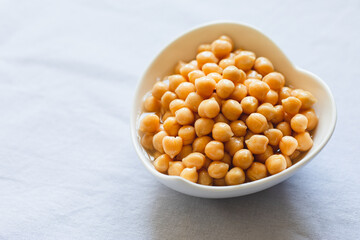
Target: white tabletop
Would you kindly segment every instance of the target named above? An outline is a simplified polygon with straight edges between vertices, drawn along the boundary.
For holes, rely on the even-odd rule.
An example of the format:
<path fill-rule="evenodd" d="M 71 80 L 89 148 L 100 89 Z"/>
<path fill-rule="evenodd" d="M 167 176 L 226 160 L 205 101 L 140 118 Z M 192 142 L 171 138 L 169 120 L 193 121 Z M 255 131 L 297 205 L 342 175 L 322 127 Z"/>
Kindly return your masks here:
<path fill-rule="evenodd" d="M 230 238 L 253 239 L 358 239 L 360 235 L 360 146 L 359 142 L 360 94 L 360 28 L 359 1 L 231 1 L 180 1 L 174 5 L 168 1 L 66 1 L 0 1 L 0 239 L 226 239 Z M 290 179 L 270 189 L 244 197 L 221 200 L 209 200 L 187 196 L 176 192 L 160 184 L 147 172 L 138 159 L 130 140 L 129 117 L 134 89 L 143 71 L 162 47 L 183 32 L 199 24 L 221 19 L 247 22 L 261 29 L 280 46 L 294 63 L 322 77 L 332 89 L 338 108 L 338 121 L 334 135 L 323 151 L 308 165 Z"/>

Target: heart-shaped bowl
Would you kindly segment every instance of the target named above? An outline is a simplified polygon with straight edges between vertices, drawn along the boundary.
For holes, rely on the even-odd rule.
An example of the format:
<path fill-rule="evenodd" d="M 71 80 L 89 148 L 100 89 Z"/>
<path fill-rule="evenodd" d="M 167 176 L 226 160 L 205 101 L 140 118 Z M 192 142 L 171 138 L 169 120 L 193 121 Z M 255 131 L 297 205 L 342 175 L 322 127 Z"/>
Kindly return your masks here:
<path fill-rule="evenodd" d="M 217 22 L 204 25 L 193 29 L 177 38 L 164 49 L 159 54 L 151 63 L 138 84 L 135 94 L 131 119 L 131 130 L 132 140 L 139 158 L 148 171 L 159 181 L 170 188 L 182 193 L 198 197 L 209 198 L 225 198 L 241 196 L 257 192 L 273 186 L 285 180 L 294 174 L 312 160 L 328 142 L 334 130 L 336 123 L 336 108 L 334 99 L 328 86 L 317 76 L 294 65 L 273 41 L 266 36 L 259 30 L 253 27 L 243 23 L 229 22 Z M 319 101 L 313 106 L 320 120 L 314 133 L 313 141 L 313 147 L 305 154 L 303 158 L 289 168 L 279 173 L 256 181 L 234 186 L 208 186 L 196 184 L 177 176 L 168 176 L 157 171 L 140 143 L 140 138 L 138 132 L 139 118 L 141 114 L 143 101 L 144 97 L 151 89 L 156 80 L 165 76 L 172 74 L 174 67 L 179 60 L 189 61 L 195 58 L 197 48 L 200 44 L 212 42 L 221 35 L 227 35 L 233 39 L 235 48 L 240 48 L 252 51 L 258 56 L 263 56 L 268 58 L 273 64 L 276 70 L 285 75 L 287 85 L 298 88 L 310 91 Z"/>

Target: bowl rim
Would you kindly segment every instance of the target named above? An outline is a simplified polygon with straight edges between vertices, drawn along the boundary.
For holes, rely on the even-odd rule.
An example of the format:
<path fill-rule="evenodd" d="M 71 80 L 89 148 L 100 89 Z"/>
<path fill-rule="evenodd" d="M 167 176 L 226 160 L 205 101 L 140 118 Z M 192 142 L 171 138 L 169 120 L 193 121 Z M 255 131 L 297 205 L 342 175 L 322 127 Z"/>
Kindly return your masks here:
<path fill-rule="evenodd" d="M 334 97 L 329 87 L 321 78 L 316 75 L 293 64 L 287 56 L 272 39 L 267 36 L 258 28 L 244 22 L 232 21 L 212 21 L 194 27 L 189 30 L 182 33 L 176 37 L 162 48 L 160 52 L 154 57 L 145 69 L 137 85 L 133 99 L 130 121 L 131 138 L 137 154 L 145 168 L 156 177 L 168 182 L 173 181 L 179 182 L 180 181 L 184 183 L 189 187 L 204 191 L 223 192 L 230 192 L 243 189 L 255 188 L 260 186 L 267 182 L 274 182 L 278 179 L 282 178 L 285 175 L 290 175 L 308 163 L 323 149 L 330 139 L 334 132 L 337 120 L 337 111 Z M 179 176 L 171 176 L 158 172 L 152 165 L 148 164 L 151 160 L 145 156 L 144 151 L 141 147 L 138 139 L 136 125 L 138 111 L 137 110 L 137 106 L 135 106 L 142 83 L 147 73 L 152 67 L 156 59 L 161 55 L 176 41 L 183 36 L 191 33 L 205 27 L 215 26 L 218 25 L 236 25 L 254 30 L 265 37 L 268 41 L 272 43 L 294 69 L 296 71 L 298 71 L 308 75 L 319 83 L 330 97 L 331 101 L 329 105 L 333 112 L 331 120 L 330 118 L 330 127 L 323 139 L 317 146 L 317 147 L 311 154 L 307 153 L 302 159 L 295 164 L 281 172 L 258 180 L 237 185 L 225 186 L 210 186 L 194 183 Z"/>

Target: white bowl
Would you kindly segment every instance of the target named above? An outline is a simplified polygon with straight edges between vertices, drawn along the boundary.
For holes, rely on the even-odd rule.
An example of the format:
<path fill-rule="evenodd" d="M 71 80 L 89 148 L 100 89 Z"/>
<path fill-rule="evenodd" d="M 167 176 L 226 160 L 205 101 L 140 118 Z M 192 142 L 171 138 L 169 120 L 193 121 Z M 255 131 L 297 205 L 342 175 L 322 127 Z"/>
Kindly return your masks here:
<path fill-rule="evenodd" d="M 131 130 L 132 138 L 137 154 L 148 171 L 155 176 L 155 178 L 166 186 L 182 193 L 194 196 L 208 198 L 225 198 L 241 196 L 257 192 L 273 186 L 285 180 L 291 176 L 312 160 L 326 144 L 330 138 L 334 130 L 336 122 L 336 108 L 333 96 L 328 86 L 317 76 L 292 64 L 290 61 L 275 43 L 257 29 L 246 24 L 230 22 L 221 22 L 217 23 L 212 23 L 198 27 L 180 36 L 165 48 L 152 62 L 144 74 L 136 89 L 131 121 Z M 196 184 L 177 176 L 169 176 L 156 171 L 141 145 L 137 130 L 138 122 L 141 111 L 144 95 L 151 89 L 157 78 L 161 78 L 172 73 L 174 67 L 179 60 L 189 61 L 195 58 L 198 45 L 204 43 L 209 43 L 218 37 L 224 34 L 230 36 L 233 40 L 236 48 L 241 48 L 255 52 L 257 56 L 263 56 L 269 58 L 275 66 L 276 70 L 284 74 L 286 79 L 286 83 L 295 87 L 311 91 L 318 100 L 314 107 L 319 118 L 319 122 L 314 135 L 314 144 L 310 151 L 298 162 L 289 168 L 275 175 L 270 176 L 260 180 L 239 185 L 218 187 Z"/>

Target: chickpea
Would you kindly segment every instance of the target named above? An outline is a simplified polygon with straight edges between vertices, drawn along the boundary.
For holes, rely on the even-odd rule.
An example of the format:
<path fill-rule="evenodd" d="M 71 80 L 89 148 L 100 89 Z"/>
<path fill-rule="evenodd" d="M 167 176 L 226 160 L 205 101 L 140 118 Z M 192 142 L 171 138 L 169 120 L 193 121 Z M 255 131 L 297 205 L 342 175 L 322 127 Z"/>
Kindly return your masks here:
<path fill-rule="evenodd" d="M 245 72 L 241 70 L 234 66 L 227 66 L 223 71 L 223 78 L 231 80 L 234 84 L 242 83 L 245 81 L 246 77 L 246 76 Z"/>
<path fill-rule="evenodd" d="M 226 173 L 227 174 L 229 167 L 229 165 L 221 161 L 214 161 L 209 165 L 208 170 L 208 172 L 211 177 L 215 179 L 219 179 L 225 177 Z"/>
<path fill-rule="evenodd" d="M 264 101 L 265 103 L 269 103 L 273 105 L 277 105 L 276 104 L 278 101 L 278 93 L 275 91 L 270 89 L 268 93 L 266 95 Z"/>
<path fill-rule="evenodd" d="M 150 112 L 156 112 L 160 110 L 161 106 L 161 105 L 158 99 L 157 99 L 153 96 L 149 96 L 145 99 L 144 103 L 144 107 L 145 111 Z"/>
<path fill-rule="evenodd" d="M 308 123 L 307 128 L 306 130 L 310 131 L 314 129 L 316 126 L 318 122 L 318 118 L 315 113 L 314 109 L 309 109 L 311 110 L 306 110 L 301 112 L 301 114 L 306 115 L 304 116 L 308 119 Z"/>
<path fill-rule="evenodd" d="M 239 102 L 241 102 L 243 98 L 244 99 L 247 95 L 247 90 L 246 86 L 240 83 L 235 86 L 234 90 L 230 96 L 230 98 L 235 100 Z"/>
<path fill-rule="evenodd" d="M 169 135 L 165 132 L 167 131 L 161 131 L 157 133 L 153 136 L 152 143 L 153 146 L 158 152 L 163 153 L 164 153 L 163 147 L 162 145 L 162 141 L 165 136 L 167 136 Z"/>
<path fill-rule="evenodd" d="M 289 124 L 291 120 L 295 115 L 290 114 L 286 112 L 284 114 L 284 121 L 288 122 Z"/>
<path fill-rule="evenodd" d="M 266 116 L 267 121 L 273 120 L 272 119 L 275 115 L 275 109 L 273 105 L 269 103 L 264 103 L 262 104 L 258 107 L 257 112 L 258 113 L 262 114 L 265 118 Z"/>
<path fill-rule="evenodd" d="M 289 156 L 288 157 L 292 160 L 294 160 L 299 157 L 300 153 L 300 151 L 296 150 Z"/>
<path fill-rule="evenodd" d="M 170 102 L 169 107 L 169 109 L 174 116 L 175 114 L 175 112 L 180 109 L 184 107 L 185 107 L 185 101 L 181 99 L 174 99 L 174 100 Z"/>
<path fill-rule="evenodd" d="M 220 113 L 214 118 L 214 122 L 216 123 L 220 122 L 228 124 L 230 124 L 229 120 L 221 113 Z"/>
<path fill-rule="evenodd" d="M 247 127 L 244 122 L 240 120 L 236 120 L 236 121 L 231 122 L 230 126 L 232 131 L 234 134 L 234 136 L 241 137 L 246 135 Z"/>
<path fill-rule="evenodd" d="M 242 112 L 242 108 L 241 104 L 238 101 L 230 99 L 223 102 L 221 112 L 222 110 L 222 113 L 228 120 L 233 121 L 237 120 L 240 116 Z"/>
<path fill-rule="evenodd" d="M 180 176 L 181 177 L 192 182 L 196 183 L 198 180 L 198 175 L 197 171 L 195 167 L 191 168 L 184 168 L 181 173 Z"/>
<path fill-rule="evenodd" d="M 280 104 L 282 100 L 287 98 L 291 96 L 291 92 L 292 90 L 288 87 L 282 87 L 279 92 L 279 102 Z"/>
<path fill-rule="evenodd" d="M 178 136 L 180 136 L 183 140 L 183 144 L 185 145 L 192 144 L 195 138 L 195 131 L 194 127 L 190 125 L 186 125 L 181 127 L 178 132 Z"/>
<path fill-rule="evenodd" d="M 198 63 L 199 68 L 203 68 L 201 67 L 206 63 L 218 63 L 219 60 L 216 57 L 213 52 L 209 51 L 203 51 L 199 53 L 198 53 L 196 57 L 196 59 Z"/>
<path fill-rule="evenodd" d="M 180 68 L 180 74 L 186 79 L 188 79 L 188 75 L 191 71 L 198 70 L 198 67 L 196 65 L 192 64 L 186 64 Z"/>
<path fill-rule="evenodd" d="M 292 115 L 294 115 L 298 113 L 301 107 L 301 102 L 298 98 L 294 97 L 289 97 L 287 98 L 282 100 L 282 104 L 285 112 L 288 113 Z"/>
<path fill-rule="evenodd" d="M 228 171 L 225 177 L 225 181 L 227 185 L 236 185 L 241 184 L 245 182 L 245 175 L 244 171 L 240 168 L 239 167 L 235 167 L 231 169 Z"/>
<path fill-rule="evenodd" d="M 201 136 L 203 137 L 199 137 L 195 139 L 192 145 L 193 151 L 195 152 L 199 152 L 205 154 L 205 148 L 208 143 L 212 140 L 212 138 L 208 136 Z"/>
<path fill-rule="evenodd" d="M 247 177 L 252 181 L 258 180 L 266 177 L 267 175 L 267 170 L 265 164 L 258 162 L 253 162 L 251 166 L 247 169 L 246 174 Z"/>
<path fill-rule="evenodd" d="M 174 69 L 174 71 L 176 74 L 180 74 L 180 68 L 186 64 L 185 62 L 181 61 L 179 61 L 176 65 Z"/>
<path fill-rule="evenodd" d="M 211 178 L 206 169 L 203 169 L 199 171 L 198 182 L 199 184 L 206 185 L 210 185 L 208 186 L 212 185 L 213 181 L 212 176 Z"/>
<path fill-rule="evenodd" d="M 152 97 L 153 95 L 156 99 L 160 100 L 163 94 L 167 91 L 168 91 L 169 86 L 165 83 L 161 81 L 157 81 L 159 82 L 155 83 L 152 89 Z"/>
<path fill-rule="evenodd" d="M 251 83 L 256 82 L 262 82 L 260 80 L 256 79 L 249 78 L 244 81 L 244 85 L 246 86 L 248 92 L 249 92 L 249 88 Z"/>
<path fill-rule="evenodd" d="M 200 104 L 203 100 L 203 99 L 199 94 L 195 92 L 192 92 L 188 94 L 185 100 L 185 106 L 189 108 L 191 111 L 196 112 L 198 111 L 198 108 Z"/>
<path fill-rule="evenodd" d="M 273 175 L 285 170 L 287 165 L 286 160 L 284 156 L 280 154 L 275 154 L 277 155 L 273 155 L 268 158 L 265 163 L 267 169 L 270 174 Z"/>
<path fill-rule="evenodd" d="M 305 132 L 306 129 L 308 124 L 308 120 L 305 115 L 300 114 L 296 114 L 290 121 L 291 127 L 294 131 L 299 133 L 301 132 Z"/>
<path fill-rule="evenodd" d="M 296 139 L 294 137 L 290 136 L 285 136 L 280 140 L 279 147 L 280 149 L 283 154 L 288 156 L 292 154 L 297 148 L 298 147 L 298 143 Z"/>
<path fill-rule="evenodd" d="M 214 125 L 214 120 L 206 118 L 198 118 L 200 119 L 196 120 L 194 125 L 196 134 L 199 137 L 207 135 L 211 133 L 213 129 Z"/>
<path fill-rule="evenodd" d="M 246 71 L 250 70 L 253 66 L 255 62 L 256 57 L 254 53 L 249 51 L 242 51 L 237 55 L 235 57 L 235 66 L 240 69 L 244 71 Z"/>
<path fill-rule="evenodd" d="M 269 141 L 267 137 L 262 135 L 254 135 L 244 142 L 246 143 L 248 149 L 254 154 L 261 154 L 265 152 Z"/>
<path fill-rule="evenodd" d="M 296 89 L 291 92 L 291 95 L 297 98 L 301 101 L 301 108 L 302 110 L 311 108 L 313 104 L 315 104 L 317 100 L 316 99 L 310 92 L 302 90 L 303 89 Z"/>
<path fill-rule="evenodd" d="M 283 106 L 281 105 L 277 105 L 273 108 L 275 109 L 275 114 L 271 121 L 272 123 L 276 124 L 282 122 L 284 119 L 284 113 Z"/>
<path fill-rule="evenodd" d="M 176 157 L 177 160 L 182 161 L 182 159 L 189 155 L 189 154 L 193 152 L 192 145 L 186 145 L 184 146 L 183 146 L 180 152 Z"/>
<path fill-rule="evenodd" d="M 225 186 L 226 185 L 225 180 L 225 178 L 222 178 L 218 179 L 213 179 L 213 185 L 216 186 Z"/>
<path fill-rule="evenodd" d="M 283 88 L 285 84 L 285 80 L 284 76 L 280 73 L 276 72 L 270 72 L 272 73 L 268 73 L 265 77 L 264 75 L 263 81 L 268 84 L 271 89 L 277 91 Z M 286 87 L 286 93 L 288 92 Z"/>
<path fill-rule="evenodd" d="M 170 162 L 168 170 L 168 175 L 173 176 L 180 176 L 181 173 L 185 167 L 183 163 L 180 161 L 172 161 L 174 162 Z"/>
<path fill-rule="evenodd" d="M 186 107 L 182 107 L 184 108 L 181 108 L 175 112 L 175 117 L 177 122 L 182 125 L 188 125 L 193 123 L 194 121 L 194 115 L 190 109 Z"/>
<path fill-rule="evenodd" d="M 204 77 L 205 75 L 205 73 L 203 71 L 199 70 L 195 70 L 191 71 L 188 75 L 189 82 L 191 82 L 193 84 L 195 84 L 195 80 L 201 77 Z"/>
<path fill-rule="evenodd" d="M 262 80 L 263 76 L 256 71 L 254 70 L 250 70 L 246 72 L 246 78 L 249 79 L 255 79 Z"/>
<path fill-rule="evenodd" d="M 227 79 L 221 79 L 216 85 L 216 92 L 218 96 L 224 99 L 229 97 L 231 95 L 235 88 L 235 86 L 233 82 Z"/>
<path fill-rule="evenodd" d="M 201 96 L 205 98 L 206 98 L 210 97 L 215 89 L 216 85 L 216 84 L 215 80 L 209 77 L 202 77 L 195 80 L 195 82 L 196 92 Z"/>
<path fill-rule="evenodd" d="M 232 164 L 232 158 L 230 154 L 226 152 L 224 152 L 224 156 L 221 161 L 229 165 L 230 167 Z"/>
<path fill-rule="evenodd" d="M 302 151 L 308 151 L 313 145 L 313 141 L 309 133 L 307 132 L 303 132 L 295 135 L 295 139 L 297 140 L 298 144 L 297 150 Z"/>
<path fill-rule="evenodd" d="M 196 167 L 197 171 L 198 170 L 203 167 L 203 166 L 205 162 L 205 157 L 202 153 L 196 152 L 192 153 L 191 153 L 186 157 L 182 159 L 183 164 L 188 168 Z"/>
<path fill-rule="evenodd" d="M 273 146 L 278 146 L 278 145 L 280 141 L 283 136 L 283 132 L 278 129 L 276 129 L 272 128 L 265 131 L 264 134 L 269 140 L 269 144 Z"/>
<path fill-rule="evenodd" d="M 211 44 L 202 44 L 198 47 L 198 51 L 197 52 L 199 53 L 205 51 L 211 51 Z"/>
<path fill-rule="evenodd" d="M 256 59 L 254 65 L 254 69 L 258 72 L 264 76 L 274 71 L 274 69 L 273 65 L 270 60 L 264 57 L 260 57 Z"/>
<path fill-rule="evenodd" d="M 263 101 L 265 98 L 270 89 L 268 85 L 264 82 L 260 81 L 253 81 L 249 86 L 249 95 L 250 95 L 256 98 L 260 101 Z"/>
<path fill-rule="evenodd" d="M 177 99 L 177 95 L 174 93 L 170 91 L 166 91 L 161 98 L 161 104 L 164 109 L 169 109 L 169 106 L 172 101 L 176 99 Z"/>
<path fill-rule="evenodd" d="M 214 53 L 217 58 L 222 58 L 226 56 L 231 52 L 232 48 L 232 47 L 231 43 L 225 40 L 217 39 L 219 40 L 215 40 L 211 45 L 211 49 L 213 53 Z"/>
<path fill-rule="evenodd" d="M 223 70 L 223 69 L 219 67 L 216 63 L 207 63 L 202 66 L 202 70 L 205 74 L 206 75 L 210 74 L 211 73 L 215 73 L 222 74 Z"/>
<path fill-rule="evenodd" d="M 249 114 L 256 112 L 256 111 L 258 107 L 258 101 L 255 97 L 251 96 L 247 96 L 241 100 L 241 106 L 243 110 L 244 113 Z"/>
<path fill-rule="evenodd" d="M 278 129 L 282 132 L 283 136 L 291 136 L 292 132 L 290 125 L 288 122 L 283 122 L 279 123 L 276 127 Z"/>
<path fill-rule="evenodd" d="M 290 168 L 288 167 L 292 166 L 292 162 L 289 156 L 284 155 L 280 154 L 285 158 L 286 162 L 286 168 Z"/>
<path fill-rule="evenodd" d="M 216 100 L 214 99 L 206 99 L 200 103 L 198 110 L 198 115 L 199 113 L 200 117 L 208 118 L 212 118 L 216 117 L 219 113 L 220 111 L 220 107 Z"/>
<path fill-rule="evenodd" d="M 235 153 L 240 150 L 243 149 L 244 145 L 244 137 L 231 137 L 225 144 L 225 150 L 232 156 L 234 156 Z"/>
<path fill-rule="evenodd" d="M 210 141 L 205 147 L 205 152 L 206 156 L 212 160 L 217 161 L 221 160 L 224 156 L 224 146 L 222 142 L 216 141 Z"/>
<path fill-rule="evenodd" d="M 262 163 L 266 163 L 265 162 L 268 158 L 274 154 L 273 149 L 270 145 L 268 145 L 265 152 L 262 154 L 255 155 L 255 160 Z"/>
<path fill-rule="evenodd" d="M 219 40 L 223 40 L 227 41 L 231 44 L 232 48 L 234 44 L 233 43 L 232 39 L 229 37 L 225 35 L 223 35 L 219 37 Z"/>
<path fill-rule="evenodd" d="M 219 62 L 219 66 L 223 69 L 225 70 L 225 68 L 227 68 L 229 66 L 234 66 L 235 64 L 235 63 L 234 59 L 230 58 L 225 58 L 227 59 L 223 59 Z M 224 71 L 223 72 L 224 74 Z"/>
<path fill-rule="evenodd" d="M 179 128 L 180 130 L 181 125 L 177 122 L 175 117 L 169 117 L 164 121 L 163 126 L 165 131 L 171 136 L 176 136 L 178 132 Z"/>
<path fill-rule="evenodd" d="M 150 151 L 154 149 L 152 142 L 153 138 L 153 134 L 151 133 L 146 133 L 142 136 L 141 140 L 141 144 L 145 149 Z"/>
<path fill-rule="evenodd" d="M 260 133 L 264 132 L 267 128 L 268 124 L 266 119 L 262 114 L 258 113 L 251 113 L 246 120 L 246 124 L 249 129 L 254 133 Z"/>
<path fill-rule="evenodd" d="M 176 88 L 183 82 L 186 82 L 185 76 L 184 78 L 182 75 L 178 74 L 175 75 L 172 75 L 168 77 L 169 83 L 169 90 L 173 92 L 175 92 Z"/>
<path fill-rule="evenodd" d="M 180 84 L 179 85 L 176 89 L 175 92 L 180 99 L 185 100 L 190 93 L 195 92 L 195 88 L 194 84 L 193 84 L 189 82 L 184 82 Z"/>
<path fill-rule="evenodd" d="M 235 167 L 239 167 L 244 170 L 248 169 L 250 167 L 254 160 L 253 154 L 247 149 L 241 149 L 234 154 L 232 163 Z"/>
<path fill-rule="evenodd" d="M 170 158 L 167 154 L 163 154 L 158 157 L 157 157 L 153 163 L 154 166 L 156 170 L 162 173 L 166 173 L 169 167 L 169 163 L 171 159 Z"/>
<path fill-rule="evenodd" d="M 179 154 L 181 150 L 183 145 L 183 141 L 181 137 L 165 136 L 164 137 L 162 143 L 164 151 L 164 152 L 170 156 L 170 158 L 174 158 L 177 154 Z"/>
<path fill-rule="evenodd" d="M 154 114 L 151 114 L 147 115 L 142 119 L 140 123 L 139 130 L 142 132 L 146 132 L 153 133 L 157 131 L 159 129 L 160 125 L 160 120 L 158 116 Z"/>

